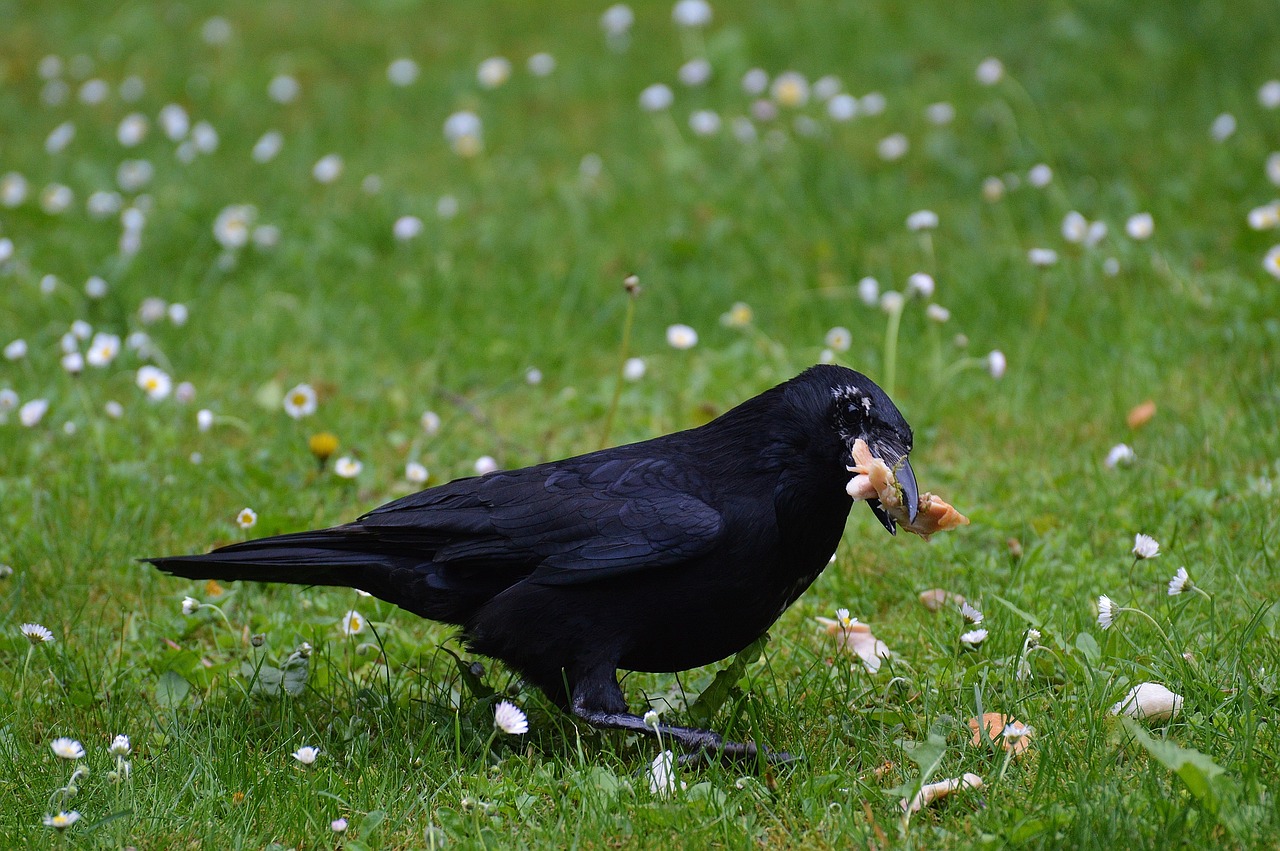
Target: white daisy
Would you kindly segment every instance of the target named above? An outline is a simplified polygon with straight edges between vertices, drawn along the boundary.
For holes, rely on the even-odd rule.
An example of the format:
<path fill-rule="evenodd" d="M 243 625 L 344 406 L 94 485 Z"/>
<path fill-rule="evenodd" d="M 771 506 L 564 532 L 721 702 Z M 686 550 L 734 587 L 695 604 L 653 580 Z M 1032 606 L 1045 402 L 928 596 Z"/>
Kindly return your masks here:
<path fill-rule="evenodd" d="M 180 141 L 186 136 L 190 128 L 190 121 L 187 111 L 180 104 L 170 103 L 161 108 L 158 115 L 158 121 L 165 135 L 172 141 Z"/>
<path fill-rule="evenodd" d="M 1139 559 L 1150 559 L 1158 556 L 1160 548 L 1158 542 L 1153 538 L 1143 533 L 1139 533 L 1135 535 L 1132 553 Z"/>
<path fill-rule="evenodd" d="M 422 464 L 416 461 L 411 461 L 406 464 L 404 476 L 408 482 L 415 484 L 422 484 L 426 482 L 429 476 L 428 469 Z"/>
<path fill-rule="evenodd" d="M 840 93 L 835 95 L 827 101 L 826 109 L 828 115 L 832 120 L 843 123 L 851 120 L 858 115 L 859 107 L 857 98 L 847 93 Z"/>
<path fill-rule="evenodd" d="M 252 151 L 252 158 L 259 163 L 265 163 L 275 158 L 283 147 L 284 136 L 278 131 L 272 130 L 263 134 L 254 145 Z"/>
<path fill-rule="evenodd" d="M 258 517 L 255 511 L 252 508 L 246 507 L 240 510 L 236 517 L 237 525 L 242 529 L 247 530 L 251 528 L 256 524 Z"/>
<path fill-rule="evenodd" d="M 418 63 L 411 58 L 403 57 L 394 60 L 388 65 L 387 74 L 389 82 L 393 85 L 400 87 L 409 86 L 417 80 L 420 70 Z"/>
<path fill-rule="evenodd" d="M 86 360 L 89 365 L 96 367 L 104 367 L 110 364 L 120 352 L 121 341 L 118 335 L 99 332 L 94 336 L 93 341 L 86 355 Z"/>
<path fill-rule="evenodd" d="M 935 303 L 930 303 L 925 310 L 926 316 L 931 320 L 939 324 L 945 323 L 950 320 L 951 315 L 950 311 L 942 305 Z"/>
<path fill-rule="evenodd" d="M 879 300 L 879 281 L 873 277 L 868 276 L 860 279 L 857 284 L 859 299 L 865 304 L 869 306 L 873 306 L 877 304 Z"/>
<path fill-rule="evenodd" d="M 961 604 L 960 611 L 964 620 L 975 625 L 981 624 L 984 619 L 984 614 L 979 610 L 966 601 Z"/>
<path fill-rule="evenodd" d="M 830 329 L 826 334 L 824 338 L 824 342 L 827 347 L 835 352 L 845 352 L 850 348 L 852 341 L 852 334 L 850 330 L 842 326 L 837 326 Z"/>
<path fill-rule="evenodd" d="M 348 820 L 344 817 L 340 817 L 340 818 L 333 820 L 330 825 L 332 831 L 336 833 L 341 833 L 346 831 L 348 827 Z"/>
<path fill-rule="evenodd" d="M 764 69 L 758 68 L 752 68 L 745 73 L 742 79 L 741 84 L 743 90 L 746 94 L 754 97 L 760 95 L 768 88 L 769 82 L 769 75 Z"/>
<path fill-rule="evenodd" d="M 309 384 L 300 383 L 286 393 L 283 400 L 284 409 L 289 416 L 295 419 L 300 419 L 315 413 L 318 403 L 316 392 Z"/>
<path fill-rule="evenodd" d="M 673 104 L 674 96 L 669 86 L 661 83 L 656 83 L 647 87 L 640 93 L 639 100 L 641 107 L 647 112 L 658 112 L 666 110 Z"/>
<path fill-rule="evenodd" d="M 903 308 L 905 304 L 905 297 L 902 293 L 891 290 L 883 293 L 879 299 L 879 307 L 886 313 L 892 314 L 900 312 Z"/>
<path fill-rule="evenodd" d="M 965 633 L 960 636 L 960 642 L 968 648 L 975 648 L 982 644 L 988 637 L 988 630 L 984 628 L 980 628 Z"/>
<path fill-rule="evenodd" d="M 123 118 L 117 128 L 117 139 L 122 146 L 133 147 L 139 144 L 144 140 L 149 128 L 148 119 L 140 113 L 130 113 Z"/>
<path fill-rule="evenodd" d="M 1004 182 L 998 177 L 990 176 L 984 179 L 981 190 L 983 199 L 989 203 L 993 203 L 997 202 L 1003 198 L 1005 193 L 1006 188 Z"/>
<path fill-rule="evenodd" d="M 468 110 L 464 110 L 453 113 L 447 117 L 443 129 L 444 136 L 455 152 L 462 156 L 473 156 L 479 153 L 482 147 L 482 136 L 483 126 L 480 118 L 476 113 Z"/>
<path fill-rule="evenodd" d="M 1062 236 L 1068 243 L 1082 244 L 1088 235 L 1089 224 L 1086 218 L 1078 211 L 1072 210 L 1067 213 L 1063 220 L 1061 228 Z"/>
<path fill-rule="evenodd" d="M 320 753 L 319 749 L 312 746 L 302 746 L 291 755 L 300 763 L 306 766 L 312 765 L 316 760 Z"/>
<path fill-rule="evenodd" d="M 313 178 L 318 182 L 324 184 L 331 184 L 341 176 L 344 166 L 343 158 L 335 152 L 324 156 L 314 164 L 312 171 Z"/>
<path fill-rule="evenodd" d="M 1268 204 L 1259 206 L 1250 210 L 1247 216 L 1247 223 L 1252 230 L 1261 231 L 1280 227 L 1280 202 L 1274 201 Z"/>
<path fill-rule="evenodd" d="M 252 225 L 257 214 L 256 206 L 245 204 L 225 206 L 218 214 L 213 225 L 213 233 L 217 241 L 223 248 L 234 251 L 247 245 L 250 238 Z"/>
<path fill-rule="evenodd" d="M 602 14 L 600 20 L 600 26 L 607 36 L 618 37 L 627 35 L 634 22 L 634 13 L 630 7 L 625 4 L 619 3 L 607 8 Z"/>
<path fill-rule="evenodd" d="M 65 149 L 74 138 L 76 131 L 75 125 L 69 121 L 58 125 L 46 138 L 45 145 L 46 152 L 52 155 L 59 153 Z"/>
<path fill-rule="evenodd" d="M 1119 466 L 1127 466 L 1133 463 L 1136 457 L 1133 449 L 1126 444 L 1121 443 L 1112 447 L 1109 451 L 1104 462 L 1105 466 L 1109 469 L 1113 469 Z"/>
<path fill-rule="evenodd" d="M 706 27 L 712 21 L 712 9 L 707 0 L 679 0 L 673 7 L 672 17 L 675 24 L 682 27 L 693 28 Z"/>
<path fill-rule="evenodd" d="M 498 462 L 491 456 L 485 455 L 477 459 L 474 464 L 474 470 L 479 475 L 486 475 L 495 472 L 498 468 Z"/>
<path fill-rule="evenodd" d="M 37 623 L 25 623 L 21 625 L 20 630 L 32 645 L 50 643 L 54 641 L 54 637 L 51 631 L 42 625 Z"/>
<path fill-rule="evenodd" d="M 986 363 L 987 369 L 993 378 L 998 379 L 1003 377 L 1007 369 L 1007 359 L 1001 350 L 993 350 L 987 354 Z"/>
<path fill-rule="evenodd" d="M 1033 730 L 1027 725 L 1021 722 L 1014 721 L 1005 726 L 1002 732 L 1002 736 L 1007 740 L 1010 745 L 1016 744 L 1021 740 L 1032 734 Z"/>
<path fill-rule="evenodd" d="M 1045 163 L 1040 163 L 1033 166 L 1028 172 L 1027 179 L 1029 184 L 1036 188 L 1043 188 L 1051 182 L 1053 177 L 1052 169 Z"/>
<path fill-rule="evenodd" d="M 874 91 L 863 95 L 859 101 L 859 111 L 869 116 L 876 116 L 884 113 L 887 107 L 887 99 L 882 93 Z"/>
<path fill-rule="evenodd" d="M 1056 251 L 1052 249 L 1040 247 L 1034 247 L 1029 249 L 1027 254 L 1029 262 L 1033 265 L 1041 268 L 1045 268 L 1054 265 L 1058 262 L 1058 255 Z"/>
<path fill-rule="evenodd" d="M 268 85 L 268 97 L 280 104 L 287 104 L 296 100 L 302 88 L 296 78 L 287 74 L 279 74 L 272 78 Z"/>
<path fill-rule="evenodd" d="M 980 62 L 975 71 L 975 79 L 984 86 L 994 86 L 1003 79 L 1005 72 L 1003 64 L 998 58 L 988 57 Z"/>
<path fill-rule="evenodd" d="M 1230 113 L 1220 113 L 1213 121 L 1210 129 L 1211 137 L 1217 142 L 1222 142 L 1233 136 L 1237 129 L 1237 119 Z"/>
<path fill-rule="evenodd" d="M 85 366 L 85 360 L 83 355 L 77 351 L 66 353 L 61 359 L 61 364 L 64 370 L 72 375 L 77 375 L 83 371 Z"/>
<path fill-rule="evenodd" d="M 43 817 L 43 823 L 45 826 L 52 827 L 59 831 L 63 830 L 69 827 L 79 820 L 81 814 L 77 811 L 74 810 L 70 811 L 61 811 L 53 815 L 47 815 Z"/>
<path fill-rule="evenodd" d="M 1257 95 L 1258 102 L 1264 109 L 1275 109 L 1280 108 L 1280 80 L 1273 79 L 1267 81 L 1260 86 Z"/>
<path fill-rule="evenodd" d="M 905 156 L 909 149 L 909 141 L 903 133 L 895 133 L 881 139 L 877 144 L 877 154 L 883 161 L 895 161 Z M 862 111 L 866 111 L 864 106 Z"/>
<path fill-rule="evenodd" d="M 200 153 L 212 153 L 217 149 L 219 142 L 219 137 L 214 127 L 206 121 L 199 121 L 192 129 L 190 141 L 194 150 Z"/>
<path fill-rule="evenodd" d="M 911 296 L 917 296 L 923 299 L 928 299 L 932 297 L 935 291 L 936 284 L 932 276 L 926 273 L 918 272 L 913 274 L 908 278 L 905 290 L 906 295 Z"/>
<path fill-rule="evenodd" d="M 799 108 L 807 105 L 810 95 L 810 89 L 809 84 L 805 76 L 795 71 L 784 71 L 775 78 L 770 87 L 770 93 L 773 100 L 780 106 L 790 108 Z"/>
<path fill-rule="evenodd" d="M 362 462 L 350 456 L 343 456 L 334 461 L 334 471 L 336 475 L 342 478 L 351 479 L 359 475 L 362 470 L 363 466 Z"/>
<path fill-rule="evenodd" d="M 1143 212 L 1132 215 L 1127 219 L 1125 227 L 1127 233 L 1132 239 L 1139 240 L 1146 240 L 1153 234 L 1154 228 L 1154 221 L 1151 214 Z"/>
<path fill-rule="evenodd" d="M 1112 600 L 1106 595 L 1100 595 L 1097 602 L 1098 608 L 1098 623 L 1101 629 L 1106 630 L 1110 628 L 1114 622 L 1115 613 L 1115 607 Z"/>
<path fill-rule="evenodd" d="M 529 727 L 526 715 L 521 709 L 511 702 L 503 700 L 495 707 L 494 723 L 496 728 L 510 735 L 522 735 L 528 732 Z"/>
<path fill-rule="evenodd" d="M 71 760 L 82 759 L 85 755 L 84 749 L 80 742 L 68 737 L 55 738 L 51 743 L 51 748 L 54 754 L 60 758 Z"/>
<path fill-rule="evenodd" d="M 955 107 L 950 102 L 937 102 L 928 105 L 925 109 L 925 116 L 928 121 L 936 126 L 944 126 L 949 124 L 955 119 L 956 113 Z"/>
<path fill-rule="evenodd" d="M 38 424 L 47 412 L 50 404 L 48 400 L 42 398 L 28 401 L 21 406 L 18 410 L 19 422 L 26 427 L 33 427 Z"/>
<path fill-rule="evenodd" d="M 122 734 L 114 737 L 109 747 L 109 751 L 112 755 L 119 756 L 126 756 L 130 754 L 131 750 L 131 744 L 128 736 Z"/>
<path fill-rule="evenodd" d="M 159 368 L 152 365 L 145 365 L 136 372 L 136 384 L 153 400 L 160 400 L 165 398 L 170 394 L 172 387 L 172 380 L 169 375 Z"/>
<path fill-rule="evenodd" d="M 362 633 L 365 629 L 366 623 L 362 616 L 354 610 L 349 610 L 343 617 L 339 623 L 344 634 L 350 636 Z"/>
<path fill-rule="evenodd" d="M 647 364 L 643 358 L 635 357 L 631 357 L 626 360 L 623 367 L 623 376 L 625 380 L 634 382 L 640 380 L 645 374 L 647 368 Z"/>
<path fill-rule="evenodd" d="M 424 228 L 422 220 L 418 216 L 407 215 L 401 217 L 396 220 L 393 226 L 393 236 L 400 241 L 408 241 L 420 235 Z"/>
<path fill-rule="evenodd" d="M 914 231 L 931 230 L 937 228 L 939 221 L 938 215 L 932 210 L 923 209 L 914 212 L 909 215 L 906 220 L 906 225 L 909 230 Z"/>
<path fill-rule="evenodd" d="M 483 60 L 477 70 L 477 80 L 483 88 L 494 89 L 504 84 L 511 77 L 511 62 L 500 55 Z"/>
<path fill-rule="evenodd" d="M 439 433 L 442 423 L 441 417 L 434 411 L 428 410 L 423 412 L 420 418 L 420 423 L 425 433 L 429 436 L 434 436 Z"/>
<path fill-rule="evenodd" d="M 1274 277 L 1280 279 L 1280 244 L 1270 248 L 1264 257 L 1262 265 L 1265 270 Z"/>
<path fill-rule="evenodd" d="M 1168 596 L 1174 596 L 1179 595 L 1186 589 L 1194 586 L 1185 566 L 1178 568 L 1174 576 L 1169 580 L 1168 587 Z"/>
<path fill-rule="evenodd" d="M 704 85 L 712 77 L 712 67 L 708 59 L 697 57 L 686 62 L 678 69 L 677 76 L 681 83 L 688 87 L 696 87 Z"/>
<path fill-rule="evenodd" d="M 695 346 L 698 341 L 698 333 L 688 325 L 678 323 L 668 326 L 666 333 L 667 344 L 678 350 L 687 350 Z"/>

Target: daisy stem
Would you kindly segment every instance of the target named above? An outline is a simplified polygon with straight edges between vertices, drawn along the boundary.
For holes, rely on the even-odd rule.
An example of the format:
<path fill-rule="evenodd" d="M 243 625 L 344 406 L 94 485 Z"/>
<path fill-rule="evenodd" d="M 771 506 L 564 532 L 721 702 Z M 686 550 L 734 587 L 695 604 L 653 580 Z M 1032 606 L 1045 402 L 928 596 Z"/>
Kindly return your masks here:
<path fill-rule="evenodd" d="M 897 306 L 889 311 L 889 316 L 886 328 L 884 356 L 884 381 L 886 393 L 891 396 L 894 391 L 896 376 L 896 367 L 898 340 L 901 317 L 903 312 L 903 306 Z"/>
<path fill-rule="evenodd" d="M 987 363 L 985 358 L 974 357 L 970 356 L 959 359 L 955 361 L 942 372 L 939 378 L 939 383 L 951 378 L 963 370 L 971 368 L 981 368 Z"/>
<path fill-rule="evenodd" d="M 216 605 L 207 603 L 202 603 L 197 608 L 208 608 L 216 612 L 223 622 L 229 632 L 233 638 L 237 635 L 229 620 L 221 608 Z"/>
<path fill-rule="evenodd" d="M 29 644 L 24 660 L 21 677 L 19 685 L 19 692 L 25 696 L 25 681 L 31 657 L 34 652 L 34 644 Z"/>
<path fill-rule="evenodd" d="M 631 335 L 635 311 L 636 298 L 635 293 L 629 293 L 627 303 L 622 335 L 619 349 L 618 368 L 615 380 L 615 385 L 600 441 L 600 449 L 607 448 L 612 427 L 620 402 L 625 377 L 624 373 L 629 352 Z"/>
<path fill-rule="evenodd" d="M 1005 755 L 999 772 L 997 776 L 996 784 L 1002 783 L 1008 767 L 1012 759 L 1015 750 L 1011 747 L 1006 745 L 1005 749 Z"/>
<path fill-rule="evenodd" d="M 936 275 L 936 259 L 930 231 L 926 230 L 920 231 L 919 240 L 925 259 L 925 264 L 930 275 Z"/>

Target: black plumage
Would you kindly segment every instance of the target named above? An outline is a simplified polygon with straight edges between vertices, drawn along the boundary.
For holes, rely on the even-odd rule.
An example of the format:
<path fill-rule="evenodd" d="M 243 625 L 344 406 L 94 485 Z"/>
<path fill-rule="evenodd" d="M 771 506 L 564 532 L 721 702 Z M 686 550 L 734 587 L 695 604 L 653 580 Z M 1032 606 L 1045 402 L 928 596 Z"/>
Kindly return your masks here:
<path fill-rule="evenodd" d="M 825 568 L 841 537 L 852 501 L 846 492 L 853 441 L 860 438 L 898 470 L 910 507 L 916 504 L 915 483 L 907 457 L 912 447 L 912 431 L 888 396 L 867 377 L 840 366 L 820 365 L 755 397 L 701 427 L 536 466 L 454 481 L 391 502 L 345 525 L 233 544 L 203 555 L 147 559 L 159 568 L 180 577 L 356 587 L 423 617 L 460 626 L 472 651 L 505 661 L 564 709 L 597 726 L 647 731 L 640 718 L 629 712 L 616 678 L 618 669 L 671 672 L 711 663 L 735 653 L 762 634 Z M 751 755 L 754 745 L 725 743 L 711 731 L 663 726 L 663 735 L 691 749 Z M 891 533 L 895 522 L 871 499 L 872 508 Z"/>

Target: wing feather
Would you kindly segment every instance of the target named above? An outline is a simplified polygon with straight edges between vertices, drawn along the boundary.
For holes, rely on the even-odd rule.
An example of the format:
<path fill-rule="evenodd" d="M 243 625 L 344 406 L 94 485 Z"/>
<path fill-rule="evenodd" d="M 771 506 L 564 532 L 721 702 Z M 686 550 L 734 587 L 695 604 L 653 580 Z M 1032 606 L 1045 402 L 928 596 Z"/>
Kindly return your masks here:
<path fill-rule="evenodd" d="M 722 516 L 707 501 L 709 494 L 705 483 L 689 468 L 664 459 L 628 458 L 594 461 L 589 457 L 458 481 L 406 497 L 368 513 L 353 524 L 376 538 L 434 549 L 431 560 L 436 566 L 476 574 L 486 567 L 522 567 L 533 581 L 551 585 L 587 582 L 643 569 L 675 566 L 709 551 L 723 532 Z"/>

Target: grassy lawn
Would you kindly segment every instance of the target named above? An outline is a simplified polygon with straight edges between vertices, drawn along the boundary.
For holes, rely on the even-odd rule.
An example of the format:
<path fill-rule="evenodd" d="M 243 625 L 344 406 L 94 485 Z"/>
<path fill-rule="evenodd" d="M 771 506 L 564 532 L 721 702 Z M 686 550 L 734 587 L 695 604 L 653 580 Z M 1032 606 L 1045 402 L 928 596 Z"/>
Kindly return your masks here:
<path fill-rule="evenodd" d="M 670 3 L 637 3 L 628 33 L 605 35 L 602 3 L 229 2 L 9 3 L 0 8 L 0 542 L 0 722 L 0 847 L 282 848 L 575 847 L 1275 847 L 1280 677 L 1280 258 L 1273 256 L 1280 192 L 1280 95 L 1270 3 L 830 3 L 716 4 L 708 26 L 677 27 Z M 888 384 L 916 433 L 915 472 L 974 521 L 929 543 L 885 531 L 858 505 L 833 564 L 781 619 L 709 724 L 804 757 L 793 766 L 719 765 L 681 769 L 674 790 L 650 783 L 658 743 L 576 725 L 498 664 L 469 658 L 450 630 L 348 590 L 192 583 L 163 576 L 136 559 L 339 522 L 417 488 L 405 465 L 422 464 L 434 484 L 472 473 L 483 456 L 508 469 L 696 425 L 827 357 Z M 716 670 L 625 678 L 629 702 L 681 724 Z M 844 607 L 893 653 L 873 673 L 816 619 Z M 1161 683 L 1182 698 L 1171 720 L 1116 718 L 1109 710 L 1142 682 Z M 993 711 L 1034 728 L 1021 755 L 971 740 L 966 720 Z M 902 804 L 920 785 L 972 772 L 985 782 L 904 817 Z M 932 612 L 919 599 L 930 588 L 961 596 L 984 614 L 979 644 L 953 601 Z M 503 695 L 529 713 L 526 736 L 494 732 L 494 704 Z M 290 417 L 285 394 L 302 383 L 316 391 L 315 412 Z M 644 361 L 623 383 L 611 431 L 605 428 L 624 355 Z M 673 103 L 649 112 L 639 97 L 654 82 L 671 86 Z M 325 431 L 339 440 L 333 459 L 318 464 L 307 441 Z M 642 285 L 624 353 L 628 273 Z M 691 349 L 667 344 L 677 322 L 698 332 Z M 1159 541 L 1158 557 L 1134 556 L 1136 533 Z M 60 736 L 82 743 L 79 760 L 54 754 Z M 762 94 L 743 90 L 753 68 L 768 74 Z M 908 216 L 933 211 L 937 226 L 912 230 Z M 80 820 L 61 830 L 42 821 L 65 810 Z M 1099 596 L 1114 601 L 1110 628 L 1099 623 Z M 53 640 L 27 639 L 23 624 L 46 626 Z M 339 456 L 361 464 L 353 478 L 337 475 Z M 1192 585 L 1168 593 L 1180 566 Z M 1121 442 L 1133 458 L 1107 464 Z M 1155 416 L 1128 421 L 1149 400 Z"/>

